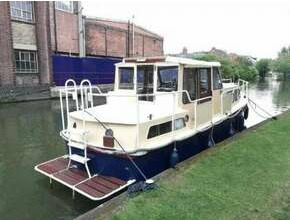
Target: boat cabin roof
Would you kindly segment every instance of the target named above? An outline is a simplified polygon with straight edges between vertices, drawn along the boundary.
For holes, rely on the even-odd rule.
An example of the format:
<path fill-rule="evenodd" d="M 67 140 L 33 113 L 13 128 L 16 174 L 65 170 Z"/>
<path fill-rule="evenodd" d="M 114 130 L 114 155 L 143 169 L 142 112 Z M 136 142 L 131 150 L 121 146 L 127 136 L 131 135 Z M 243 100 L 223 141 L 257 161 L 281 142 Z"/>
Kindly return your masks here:
<path fill-rule="evenodd" d="M 141 64 L 146 64 L 167 65 L 177 65 L 181 64 L 185 65 L 189 67 L 219 67 L 222 65 L 218 62 L 211 62 L 198 60 L 187 58 L 168 56 L 161 56 L 157 57 L 140 57 L 126 58 L 125 57 L 121 63 L 115 64 L 118 66 L 122 66 L 128 64 L 135 65 Z"/>

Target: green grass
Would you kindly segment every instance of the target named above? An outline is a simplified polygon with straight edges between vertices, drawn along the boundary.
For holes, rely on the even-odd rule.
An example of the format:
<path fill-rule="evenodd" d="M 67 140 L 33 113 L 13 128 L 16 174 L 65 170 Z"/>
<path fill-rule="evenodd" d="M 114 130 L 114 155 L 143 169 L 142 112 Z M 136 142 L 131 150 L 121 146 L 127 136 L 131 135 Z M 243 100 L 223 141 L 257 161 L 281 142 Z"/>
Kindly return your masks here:
<path fill-rule="evenodd" d="M 154 190 L 143 193 L 136 197 L 129 200 L 113 218 L 115 220 L 158 219 L 162 220 L 169 219 L 206 219 L 204 220 L 218 219 L 290 219 L 290 113 L 280 117 L 277 121 L 269 122 L 257 129 L 242 134 L 240 138 L 226 145 L 213 148 L 201 155 L 189 165 L 173 172 L 169 177 L 161 179 L 158 183 L 158 188 Z"/>

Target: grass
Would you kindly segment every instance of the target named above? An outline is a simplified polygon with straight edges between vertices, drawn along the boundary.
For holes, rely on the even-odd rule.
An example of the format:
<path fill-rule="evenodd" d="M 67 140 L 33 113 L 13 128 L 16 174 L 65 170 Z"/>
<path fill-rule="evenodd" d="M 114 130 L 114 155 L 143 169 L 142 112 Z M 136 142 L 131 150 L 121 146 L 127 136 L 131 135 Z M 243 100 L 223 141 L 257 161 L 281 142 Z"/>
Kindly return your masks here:
<path fill-rule="evenodd" d="M 192 220 L 197 219 L 213 220 L 220 219 L 290 219 L 290 114 L 288 113 L 279 118 L 277 121 L 272 121 L 267 123 L 261 127 L 241 135 L 239 139 L 225 145 L 212 148 L 204 154 L 198 156 L 198 159 L 176 171 L 172 172 L 168 178 L 164 178 L 159 181 L 157 189 L 143 193 L 136 197 L 129 200 L 113 218 L 115 220 L 158 219 L 156 220 L 173 219 L 188 219 Z"/>

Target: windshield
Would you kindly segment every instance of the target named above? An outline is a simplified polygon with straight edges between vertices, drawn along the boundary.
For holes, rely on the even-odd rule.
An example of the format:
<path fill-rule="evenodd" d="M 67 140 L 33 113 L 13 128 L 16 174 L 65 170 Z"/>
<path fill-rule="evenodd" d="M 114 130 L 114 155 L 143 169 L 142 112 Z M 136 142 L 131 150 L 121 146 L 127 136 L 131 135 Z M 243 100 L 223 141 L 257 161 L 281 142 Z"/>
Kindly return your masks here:
<path fill-rule="evenodd" d="M 134 68 L 132 67 L 120 67 L 119 70 L 119 89 L 134 89 Z"/>

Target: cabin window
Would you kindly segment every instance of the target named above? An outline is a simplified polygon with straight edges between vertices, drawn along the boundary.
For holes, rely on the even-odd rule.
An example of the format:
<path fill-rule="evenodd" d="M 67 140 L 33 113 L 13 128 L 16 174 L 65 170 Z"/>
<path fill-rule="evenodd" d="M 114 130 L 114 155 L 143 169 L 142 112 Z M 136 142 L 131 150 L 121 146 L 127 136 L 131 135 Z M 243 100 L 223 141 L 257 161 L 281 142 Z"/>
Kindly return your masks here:
<path fill-rule="evenodd" d="M 216 67 L 213 67 L 213 90 L 223 89 L 222 88 L 222 82 L 221 77 L 219 71 L 220 70 Z"/>
<path fill-rule="evenodd" d="M 168 133 L 172 131 L 172 121 L 170 121 L 150 127 L 147 138 L 149 139 L 152 138 Z M 185 123 L 184 118 L 177 118 L 179 119 L 175 119 L 175 130 L 178 130 L 184 128 L 186 124 Z"/>
<path fill-rule="evenodd" d="M 171 67 L 159 67 L 158 70 L 158 80 L 157 91 L 164 92 L 166 92 L 177 91 L 178 73 L 178 68 L 177 66 L 173 66 Z"/>
<path fill-rule="evenodd" d="M 183 90 L 189 91 L 188 92 L 189 96 L 191 100 L 195 100 L 196 98 L 196 85 L 197 69 L 193 68 L 185 68 L 183 72 Z M 183 93 L 183 103 L 186 104 L 190 103 L 190 101 L 186 93 Z"/>
<path fill-rule="evenodd" d="M 134 68 L 132 67 L 123 67 L 119 68 L 119 89 L 134 89 Z"/>
<path fill-rule="evenodd" d="M 200 68 L 198 69 L 199 87 L 199 98 L 203 98 L 211 95 L 211 73 L 211 69 L 209 68 Z"/>
<path fill-rule="evenodd" d="M 153 66 L 148 66 L 138 66 L 137 69 L 137 94 L 144 94 L 144 96 L 139 97 L 139 100 L 149 101 L 153 101 L 153 96 L 145 96 L 145 94 L 153 94 Z"/>

